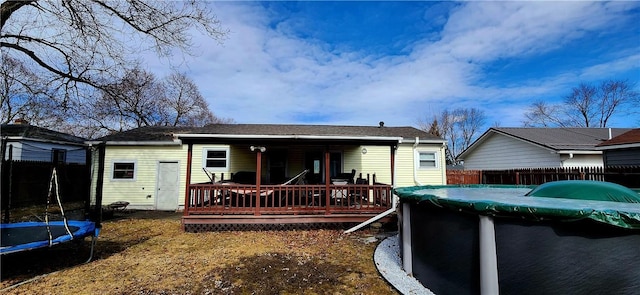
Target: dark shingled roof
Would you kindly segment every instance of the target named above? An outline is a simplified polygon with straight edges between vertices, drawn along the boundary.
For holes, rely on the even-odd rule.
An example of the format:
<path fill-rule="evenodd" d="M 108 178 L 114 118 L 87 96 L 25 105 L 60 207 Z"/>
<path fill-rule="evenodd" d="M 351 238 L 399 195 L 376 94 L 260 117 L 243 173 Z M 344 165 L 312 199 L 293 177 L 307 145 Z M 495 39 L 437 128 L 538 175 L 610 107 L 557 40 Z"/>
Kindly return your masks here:
<path fill-rule="evenodd" d="M 129 141 L 133 142 L 138 141 L 173 141 L 173 133 L 189 133 L 194 127 L 182 127 L 156 126 L 147 126 L 116 133 L 92 140 L 94 141 L 120 141 L 124 142 Z"/>
<path fill-rule="evenodd" d="M 11 137 L 22 137 L 28 139 L 35 139 L 42 140 L 63 142 L 79 144 L 83 144 L 86 139 L 78 137 L 68 134 L 55 131 L 48 129 L 35 126 L 27 124 L 2 124 L 0 127 L 0 132 L 2 137 L 8 136 Z"/>
<path fill-rule="evenodd" d="M 95 140 L 98 141 L 169 141 L 173 140 L 173 134 L 198 134 L 251 135 L 294 135 L 339 136 L 365 136 L 388 137 L 400 137 L 408 139 L 412 139 L 418 137 L 422 140 L 443 140 L 413 127 L 344 126 L 326 125 L 295 125 L 273 124 L 213 124 L 202 127 L 143 127 L 103 137 Z"/>
<path fill-rule="evenodd" d="M 556 150 L 594 150 L 595 146 L 609 139 L 609 130 L 611 130 L 611 136 L 614 137 L 631 130 L 627 128 L 537 128 L 490 128 L 499 133 L 510 135 L 514 137 Z"/>
<path fill-rule="evenodd" d="M 628 144 L 640 143 L 640 128 L 636 128 L 638 129 L 633 129 L 604 142 L 598 145 L 599 146 L 608 146 Z"/>

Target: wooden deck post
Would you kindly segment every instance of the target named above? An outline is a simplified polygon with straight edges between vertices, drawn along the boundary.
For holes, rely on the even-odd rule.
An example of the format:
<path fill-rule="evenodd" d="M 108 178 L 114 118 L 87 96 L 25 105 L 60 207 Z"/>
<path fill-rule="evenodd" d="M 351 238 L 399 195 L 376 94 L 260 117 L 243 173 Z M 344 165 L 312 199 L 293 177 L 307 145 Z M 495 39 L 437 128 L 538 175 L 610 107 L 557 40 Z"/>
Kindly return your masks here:
<path fill-rule="evenodd" d="M 261 147 L 256 149 L 257 150 L 256 171 L 256 183 L 255 204 L 255 211 L 254 215 L 256 216 L 260 216 L 261 215 L 260 210 L 260 199 L 261 195 L 260 188 L 261 174 L 262 152 L 264 148 Z"/>
<path fill-rule="evenodd" d="M 330 214 L 330 197 L 331 193 L 330 188 L 331 181 L 330 176 L 330 154 L 328 146 L 325 150 L 325 214 Z"/>
<path fill-rule="evenodd" d="M 188 143 L 187 159 L 186 176 L 186 181 L 185 198 L 183 215 L 188 217 L 189 213 L 190 189 L 191 177 L 192 161 L 192 157 L 193 143 Z"/>

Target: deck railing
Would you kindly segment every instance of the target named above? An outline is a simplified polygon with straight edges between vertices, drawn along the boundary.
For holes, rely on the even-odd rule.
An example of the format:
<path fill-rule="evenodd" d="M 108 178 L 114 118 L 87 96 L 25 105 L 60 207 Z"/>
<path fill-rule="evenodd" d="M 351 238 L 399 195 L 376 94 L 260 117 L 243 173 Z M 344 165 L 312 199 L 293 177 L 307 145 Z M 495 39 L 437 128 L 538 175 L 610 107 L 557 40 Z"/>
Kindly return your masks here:
<path fill-rule="evenodd" d="M 190 184 L 189 189 L 189 195 L 185 209 L 185 215 L 208 214 L 215 214 L 219 215 L 230 214 L 258 215 L 265 214 L 300 215 L 304 214 L 363 213 L 379 213 L 391 208 L 392 204 L 391 186 L 386 184 L 308 185 L 256 185 L 209 183 L 205 184 Z"/>

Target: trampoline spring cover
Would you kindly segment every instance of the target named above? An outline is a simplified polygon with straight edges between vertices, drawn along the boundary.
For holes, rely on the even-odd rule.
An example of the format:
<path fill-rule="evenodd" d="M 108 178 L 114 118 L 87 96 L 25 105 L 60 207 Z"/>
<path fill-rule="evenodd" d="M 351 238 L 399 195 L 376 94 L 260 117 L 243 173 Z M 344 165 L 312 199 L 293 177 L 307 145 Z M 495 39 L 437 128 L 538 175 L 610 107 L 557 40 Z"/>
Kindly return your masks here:
<path fill-rule="evenodd" d="M 1 239 L 0 254 L 5 254 L 47 247 L 77 239 L 81 239 L 92 235 L 97 237 L 99 233 L 99 228 L 96 228 L 94 221 L 85 221 L 69 220 L 67 223 L 73 236 L 70 236 L 66 230 L 63 221 L 55 221 L 49 222 L 49 227 L 51 231 L 52 239 L 50 244 L 46 222 L 27 222 L 0 224 Z"/>

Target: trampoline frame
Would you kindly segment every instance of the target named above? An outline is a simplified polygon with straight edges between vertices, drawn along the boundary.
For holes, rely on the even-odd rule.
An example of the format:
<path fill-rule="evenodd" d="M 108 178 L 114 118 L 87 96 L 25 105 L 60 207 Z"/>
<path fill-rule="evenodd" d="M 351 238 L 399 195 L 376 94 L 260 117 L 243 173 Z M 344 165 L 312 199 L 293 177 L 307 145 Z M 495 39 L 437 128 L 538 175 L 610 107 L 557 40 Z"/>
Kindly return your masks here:
<path fill-rule="evenodd" d="M 74 240 L 79 240 L 92 236 L 90 254 L 87 263 L 93 258 L 94 247 L 100 230 L 93 221 L 68 220 L 65 225 L 65 221 L 33 222 L 27 222 L 0 224 L 1 238 L 5 246 L 0 247 L 0 255 L 3 255 L 53 246 Z M 19 244 L 18 241 L 12 242 L 12 238 L 18 238 L 12 235 L 9 230 L 14 229 L 33 229 L 35 228 L 42 228 L 36 230 L 41 231 L 38 235 L 31 235 L 31 239 L 27 242 L 22 241 Z M 49 237 L 50 229 L 62 228 L 61 234 Z M 74 231 L 69 231 L 63 230 L 67 227 L 73 227 Z"/>

